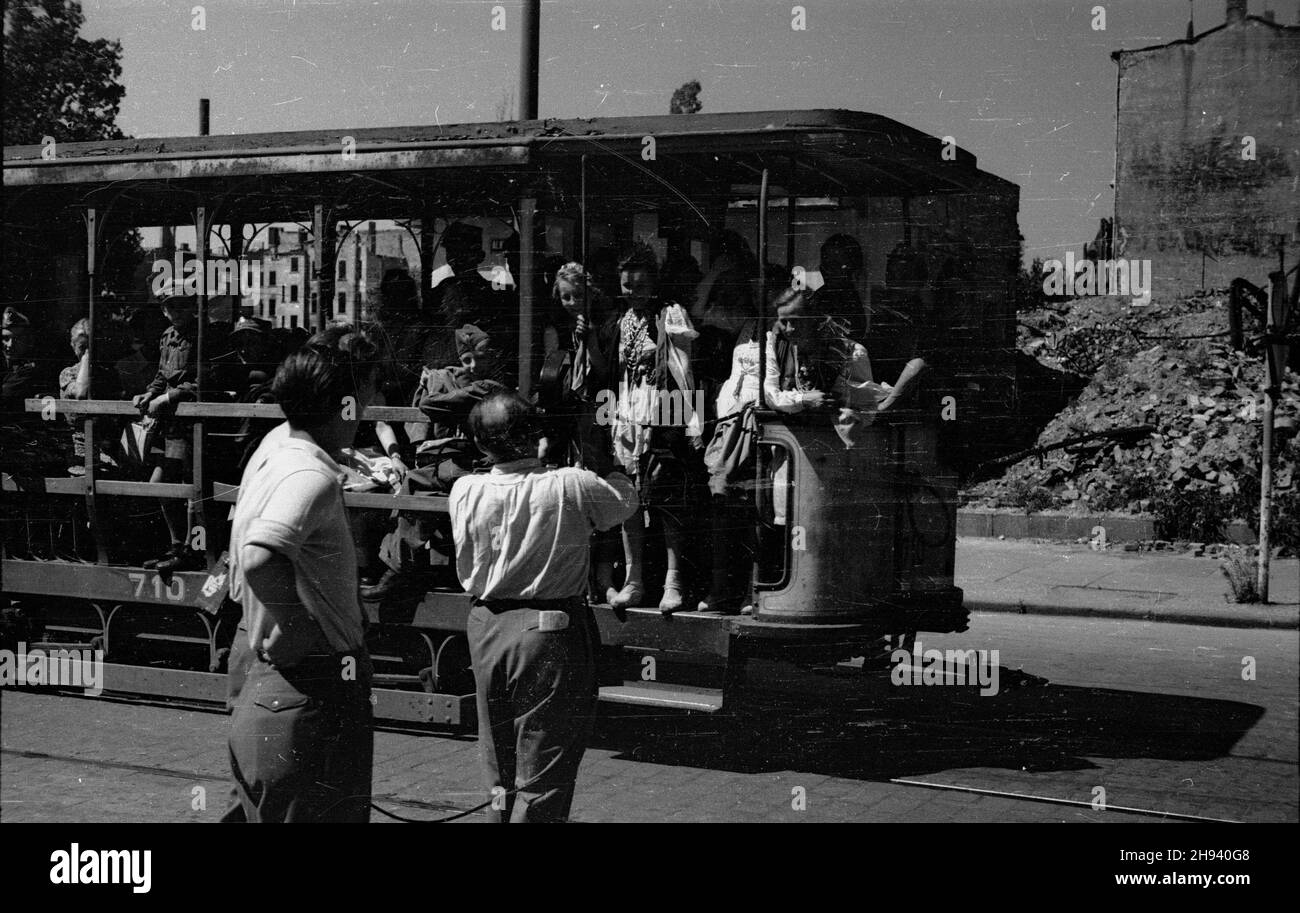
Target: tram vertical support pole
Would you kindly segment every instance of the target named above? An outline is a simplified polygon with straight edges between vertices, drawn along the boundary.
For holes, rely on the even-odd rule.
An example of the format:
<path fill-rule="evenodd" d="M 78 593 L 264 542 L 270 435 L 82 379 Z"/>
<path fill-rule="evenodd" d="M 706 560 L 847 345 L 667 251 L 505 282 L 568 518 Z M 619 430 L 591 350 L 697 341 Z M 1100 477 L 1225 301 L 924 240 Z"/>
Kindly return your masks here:
<path fill-rule="evenodd" d="M 588 234 L 587 203 L 587 154 L 583 153 L 580 158 L 580 216 L 579 239 L 579 262 L 583 264 L 584 271 L 588 269 L 587 256 Z M 584 308 L 586 299 L 585 284 L 584 286 Z"/>
<path fill-rule="evenodd" d="M 520 200 L 519 216 L 520 256 L 520 275 L 515 278 L 519 292 L 518 387 L 520 394 L 526 397 L 530 395 L 533 370 L 534 295 L 536 267 L 534 245 L 536 197 L 526 196 Z"/>
<path fill-rule="evenodd" d="M 798 165 L 798 159 L 791 155 L 789 162 L 790 169 L 787 184 L 786 233 L 786 265 L 787 272 L 795 265 L 796 241 L 795 224 L 797 216 L 797 207 L 796 184 Z"/>
<path fill-rule="evenodd" d="M 235 265 L 236 269 L 236 282 L 234 292 L 234 296 L 238 313 L 232 315 L 232 321 L 236 321 L 244 316 L 244 264 L 242 260 L 244 249 L 244 240 L 243 236 L 244 226 L 243 221 L 236 217 L 230 224 L 230 240 L 228 255 Z M 255 314 L 250 306 L 249 317 Z"/>
<path fill-rule="evenodd" d="M 88 346 L 87 357 L 91 366 L 87 381 L 86 399 L 93 399 L 96 358 L 97 316 L 95 282 L 97 243 L 99 232 L 97 209 L 90 207 L 83 213 L 87 231 L 86 252 Z M 98 521 L 95 492 L 97 461 L 97 449 L 95 437 L 95 420 L 93 415 L 85 415 L 82 420 L 85 450 L 84 457 L 85 502 L 88 522 L 96 548 L 98 563 L 107 565 L 109 558 L 106 543 L 105 532 Z"/>
<path fill-rule="evenodd" d="M 205 398 L 205 384 L 208 374 L 208 336 L 209 300 L 208 275 L 206 267 L 210 231 L 211 227 L 206 206 L 199 206 L 194 213 L 195 245 L 199 275 L 197 331 L 195 358 L 196 401 L 202 403 Z M 192 478 L 193 496 L 188 505 L 184 540 L 187 545 L 192 544 L 195 526 L 199 529 L 207 566 L 210 570 L 214 560 L 212 550 L 215 540 L 207 528 L 205 507 L 209 493 L 207 475 L 205 469 L 204 434 L 205 422 L 197 417 L 192 424 Z"/>
<path fill-rule="evenodd" d="M 315 327 L 316 331 L 324 331 L 327 322 L 322 300 L 325 286 L 325 212 L 323 203 L 316 203 L 313 208 L 313 241 L 312 258 L 313 262 L 309 295 L 315 297 L 317 304 Z M 304 317 L 304 326 L 310 325 L 310 311 Z M 306 305 L 310 310 L 310 301 Z"/>
<path fill-rule="evenodd" d="M 432 321 L 433 290 L 432 279 L 434 268 L 434 242 L 436 215 L 426 187 L 421 206 L 419 243 L 420 247 L 420 299 L 426 320 Z"/>
<path fill-rule="evenodd" d="M 584 276 L 584 280 L 582 284 L 582 313 L 587 326 L 586 333 L 591 331 L 591 320 L 589 296 L 589 289 L 592 279 L 587 258 L 588 233 L 587 210 L 587 154 L 583 153 L 580 158 L 580 215 L 579 238 L 579 261 L 582 265 Z M 579 371 L 576 364 L 572 371 Z"/>
<path fill-rule="evenodd" d="M 337 222 L 327 213 L 322 223 L 323 233 L 320 244 L 321 269 L 319 283 L 317 303 L 317 325 L 319 329 L 324 329 L 333 314 L 335 303 L 335 293 L 337 274 Z"/>
<path fill-rule="evenodd" d="M 757 306 L 757 332 L 759 347 L 759 395 L 758 402 L 760 409 L 767 409 L 763 380 L 766 376 L 766 360 L 768 356 L 766 346 L 765 317 L 767 306 L 766 246 L 767 240 L 767 214 L 769 170 L 764 167 L 761 177 L 758 206 L 757 233 L 758 271 Z"/>

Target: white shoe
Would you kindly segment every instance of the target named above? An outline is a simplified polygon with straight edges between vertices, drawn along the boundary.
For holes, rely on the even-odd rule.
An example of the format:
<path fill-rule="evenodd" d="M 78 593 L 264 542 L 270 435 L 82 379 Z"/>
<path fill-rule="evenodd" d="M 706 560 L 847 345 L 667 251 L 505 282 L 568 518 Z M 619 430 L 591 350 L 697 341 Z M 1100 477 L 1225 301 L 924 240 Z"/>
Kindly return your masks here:
<path fill-rule="evenodd" d="M 618 593 L 613 593 L 612 588 L 609 603 L 614 608 L 622 608 L 639 606 L 645 597 L 644 587 L 638 583 L 627 583 Z"/>
<path fill-rule="evenodd" d="M 662 614 L 669 614 L 681 610 L 684 604 L 684 598 L 677 580 L 671 577 L 664 582 L 662 597 L 658 607 Z"/>

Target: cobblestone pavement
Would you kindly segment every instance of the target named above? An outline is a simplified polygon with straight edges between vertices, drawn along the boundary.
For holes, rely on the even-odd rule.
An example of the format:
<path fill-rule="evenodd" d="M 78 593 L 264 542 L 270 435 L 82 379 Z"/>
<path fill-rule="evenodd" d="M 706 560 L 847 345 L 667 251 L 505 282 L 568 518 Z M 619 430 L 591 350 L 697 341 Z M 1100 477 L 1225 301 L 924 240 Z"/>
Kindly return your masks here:
<path fill-rule="evenodd" d="M 1297 821 L 1297 648 L 1295 631 L 1194 627 L 1131 621 L 986 614 L 974 616 L 968 633 L 921 639 L 924 648 L 999 650 L 1000 692 L 982 699 L 975 688 L 903 686 L 843 668 L 813 672 L 771 663 L 753 669 L 754 696 L 739 708 L 697 717 L 604 705 L 596 740 L 584 759 L 574 810 L 575 821 L 1152 821 L 1194 816 L 1246 821 Z M 214 712 L 6 690 L 0 698 L 0 821 L 216 821 L 227 801 L 226 715 Z M 475 740 L 462 734 L 384 730 L 377 734 L 374 791 L 377 804 L 409 818 L 441 817 L 483 802 L 477 778 Z M 1255 658 L 1256 680 L 1242 680 L 1242 660 Z M 1103 798 L 1108 810 L 1090 807 Z"/>

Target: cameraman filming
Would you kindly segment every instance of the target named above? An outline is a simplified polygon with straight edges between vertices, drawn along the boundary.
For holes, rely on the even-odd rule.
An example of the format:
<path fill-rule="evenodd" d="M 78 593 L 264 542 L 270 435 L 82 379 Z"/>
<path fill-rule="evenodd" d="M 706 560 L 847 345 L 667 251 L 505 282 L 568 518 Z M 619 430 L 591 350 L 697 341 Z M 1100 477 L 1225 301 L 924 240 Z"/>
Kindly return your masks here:
<path fill-rule="evenodd" d="M 490 815 L 497 822 L 562 822 L 568 818 L 579 766 L 594 725 L 598 686 L 595 662 L 599 634 L 586 600 L 591 532 L 620 525 L 639 507 L 634 485 L 607 460 L 600 473 L 574 468 L 546 469 L 536 455 L 540 428 L 530 405 L 515 394 L 502 391 L 483 400 L 471 412 L 468 425 L 478 447 L 494 465 L 489 473 L 464 476 L 455 482 L 449 500 L 459 580 L 475 601 L 466 626 L 476 682 L 481 757 L 486 783 L 494 799 Z"/>

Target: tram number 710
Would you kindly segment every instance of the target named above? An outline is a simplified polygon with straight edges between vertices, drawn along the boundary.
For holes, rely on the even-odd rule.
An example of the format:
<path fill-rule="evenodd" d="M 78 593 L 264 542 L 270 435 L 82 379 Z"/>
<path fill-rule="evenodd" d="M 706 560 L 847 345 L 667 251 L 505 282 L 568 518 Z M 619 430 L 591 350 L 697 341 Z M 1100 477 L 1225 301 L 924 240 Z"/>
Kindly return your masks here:
<path fill-rule="evenodd" d="M 129 579 L 135 583 L 134 597 L 138 598 L 147 597 L 146 585 L 151 583 L 154 599 L 161 600 L 165 599 L 178 602 L 184 599 L 185 593 L 185 582 L 183 578 L 175 576 L 165 585 L 160 575 L 136 572 L 128 573 Z"/>

